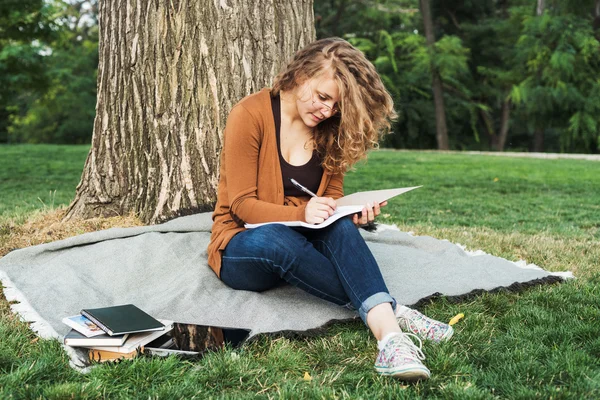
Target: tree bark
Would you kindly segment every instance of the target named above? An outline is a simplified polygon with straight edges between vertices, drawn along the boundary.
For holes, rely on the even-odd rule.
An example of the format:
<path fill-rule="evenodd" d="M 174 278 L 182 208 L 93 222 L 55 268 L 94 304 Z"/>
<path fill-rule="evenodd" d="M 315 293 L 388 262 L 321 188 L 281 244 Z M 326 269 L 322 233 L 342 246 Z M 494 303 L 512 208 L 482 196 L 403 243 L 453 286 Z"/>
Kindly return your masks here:
<path fill-rule="evenodd" d="M 600 30 L 600 0 L 596 0 L 593 12 L 593 18 L 592 25 L 594 30 L 596 31 Z M 597 31 L 596 34 L 596 38 L 599 38 L 599 35 Z"/>
<path fill-rule="evenodd" d="M 231 107 L 243 97 L 272 84 L 272 79 L 297 51 L 315 39 L 313 7 L 312 0 L 283 0 L 275 2 L 265 2 L 258 0 L 222 0 L 209 2 L 188 0 L 105 0 L 99 2 L 99 26 L 100 32 L 97 105 L 92 144 L 74 200 L 68 210 L 66 218 L 122 215 L 133 211 L 146 223 L 160 222 L 179 215 L 212 210 L 216 197 L 223 128 Z"/>
<path fill-rule="evenodd" d="M 432 88 L 433 92 L 436 118 L 436 138 L 439 151 L 440 150 L 449 150 L 449 144 L 446 120 L 445 115 L 445 107 L 444 103 L 442 81 L 438 71 L 437 70 L 434 65 L 431 65 L 432 77 Z M 421 12 L 423 16 L 425 34 L 427 45 L 433 55 L 435 40 L 433 29 L 433 23 L 430 8 L 429 0 L 420 0 Z"/>
<path fill-rule="evenodd" d="M 543 152 L 544 146 L 544 128 L 541 126 L 536 126 L 534 131 L 533 144 L 533 152 Z M 537 16 L 543 15 L 545 8 L 545 0 L 538 0 L 537 3 L 537 11 L 536 9 Z M 542 71 L 538 71 L 538 75 L 540 75 Z"/>
<path fill-rule="evenodd" d="M 535 132 L 534 130 L 533 147 L 533 152 L 543 152 L 544 150 L 544 129 L 541 127 L 536 127 Z"/>
<path fill-rule="evenodd" d="M 488 137 L 488 141 L 492 149 L 496 147 L 497 136 L 494 129 L 494 125 L 492 120 L 487 112 L 481 109 L 479 109 L 479 113 L 484 125 Z"/>
<path fill-rule="evenodd" d="M 510 118 L 510 109 L 511 105 L 509 100 L 505 100 L 502 105 L 501 114 L 501 122 L 500 129 L 498 135 L 494 136 L 493 142 L 493 146 L 494 150 L 499 151 L 504 151 L 505 146 L 508 134 Z"/>
<path fill-rule="evenodd" d="M 542 15 L 545 9 L 545 0 L 537 0 L 536 16 L 537 15 L 539 16 Z"/>

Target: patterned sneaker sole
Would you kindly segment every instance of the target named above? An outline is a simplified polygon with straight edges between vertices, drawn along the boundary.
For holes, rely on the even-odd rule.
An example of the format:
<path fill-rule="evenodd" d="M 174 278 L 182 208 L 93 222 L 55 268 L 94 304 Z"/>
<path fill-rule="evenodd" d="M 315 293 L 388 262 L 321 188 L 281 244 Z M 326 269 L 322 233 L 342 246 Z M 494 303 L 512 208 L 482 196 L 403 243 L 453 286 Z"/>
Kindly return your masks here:
<path fill-rule="evenodd" d="M 430 377 L 430 371 L 426 367 L 422 365 L 415 364 L 406 366 L 392 368 L 384 367 L 375 367 L 376 371 L 380 374 L 384 376 L 390 376 L 401 380 L 408 381 L 415 381 L 427 379 Z"/>
<path fill-rule="evenodd" d="M 453 327 L 449 325 L 449 329 L 446 332 L 441 338 L 438 342 L 449 341 L 452 337 L 454 333 L 454 331 Z"/>

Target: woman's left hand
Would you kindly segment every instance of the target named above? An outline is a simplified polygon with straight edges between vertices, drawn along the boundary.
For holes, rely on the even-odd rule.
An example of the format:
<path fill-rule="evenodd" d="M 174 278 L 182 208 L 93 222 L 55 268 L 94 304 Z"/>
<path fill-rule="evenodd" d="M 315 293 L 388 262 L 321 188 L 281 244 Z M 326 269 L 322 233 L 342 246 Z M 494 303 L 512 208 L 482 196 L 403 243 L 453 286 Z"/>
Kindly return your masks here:
<path fill-rule="evenodd" d="M 352 219 L 353 223 L 358 226 L 367 224 L 374 221 L 375 217 L 376 217 L 381 213 L 380 208 L 387 205 L 387 200 L 380 204 L 376 202 L 372 205 L 368 203 L 368 204 L 364 206 L 359 218 L 359 214 L 353 214 Z"/>

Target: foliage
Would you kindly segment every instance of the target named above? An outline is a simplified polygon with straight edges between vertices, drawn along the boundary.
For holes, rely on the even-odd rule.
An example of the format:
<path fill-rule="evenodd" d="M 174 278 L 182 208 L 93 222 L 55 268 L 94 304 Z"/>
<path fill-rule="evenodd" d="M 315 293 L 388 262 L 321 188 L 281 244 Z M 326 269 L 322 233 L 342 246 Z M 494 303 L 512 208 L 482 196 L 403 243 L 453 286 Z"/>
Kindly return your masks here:
<path fill-rule="evenodd" d="M 13 92 L 7 98 L 6 114 L 0 116 L 0 132 L 4 131 L 4 141 L 36 143 L 89 143 L 95 113 L 98 35 L 96 16 L 96 1 L 69 2 L 61 0 L 43 3 L 42 10 L 47 19 L 51 21 L 52 33 L 43 45 L 37 44 L 41 37 L 27 43 L 15 44 L 9 47 L 11 53 L 19 52 L 12 57 L 23 62 L 29 59 L 35 60 L 36 69 L 13 68 L 8 76 L 12 81 Z M 35 86 L 23 83 L 37 80 L 44 83 Z M 10 64 L 0 57 L 0 67 Z M 19 18 L 26 19 L 21 13 Z"/>
<path fill-rule="evenodd" d="M 463 47 L 460 39 L 454 36 L 447 36 L 437 42 L 432 52 L 425 45 L 425 38 L 414 32 L 398 32 L 390 33 L 381 29 L 375 42 L 365 38 L 349 38 L 349 41 L 362 51 L 371 59 L 381 75 L 385 85 L 394 98 L 400 119 L 394 128 L 395 134 L 386 138 L 386 144 L 395 147 L 410 147 L 410 139 L 419 140 L 421 149 L 435 147 L 435 136 L 433 128 L 435 122 L 421 117 L 433 111 L 430 94 L 431 80 L 431 66 L 439 71 L 447 86 L 458 95 L 450 101 L 461 106 L 455 111 L 467 116 L 477 105 L 468 100 L 469 96 L 468 90 L 461 82 L 461 78 L 468 70 L 467 63 L 469 50 Z M 431 132 L 428 137 L 423 136 L 423 132 Z"/>
<path fill-rule="evenodd" d="M 41 0 L 5 0 L 0 3 L 0 142 L 4 142 L 8 139 L 6 134 L 9 115 L 25 108 L 27 103 L 45 91 L 48 85 L 44 72 L 44 58 L 42 54 L 46 47 L 46 43 L 52 40 L 55 33 L 51 15 L 53 9 Z"/>
<path fill-rule="evenodd" d="M 376 66 L 396 103 L 399 119 L 383 145 L 399 148 L 435 148 L 435 115 L 431 85 L 431 65 L 439 69 L 443 83 L 445 111 L 451 147 L 455 149 L 487 150 L 496 148 L 502 129 L 509 129 L 506 149 L 520 151 L 533 149 L 534 134 L 544 134 L 545 150 L 571 152 L 600 152 L 600 82 L 596 71 L 600 70 L 600 16 L 595 6 L 597 0 L 545 0 L 544 14 L 537 16 L 537 1 L 531 0 L 430 0 L 436 39 L 434 49 L 428 49 L 425 43 L 418 0 L 331 0 L 314 2 L 317 37 L 334 36 L 345 37 L 364 51 Z M 10 0 L 0 3 L 0 142 L 22 142 L 87 143 L 91 136 L 95 110 L 98 29 L 96 18 L 97 0 Z"/>
<path fill-rule="evenodd" d="M 527 116 L 531 130 L 536 126 L 562 128 L 560 140 L 561 150 L 571 150 L 588 152 L 600 149 L 600 79 L 598 73 L 600 69 L 600 42 L 595 38 L 590 22 L 576 15 L 566 15 L 554 16 L 547 12 L 540 17 L 524 16 L 522 33 L 517 43 L 518 56 L 516 60 L 526 66 L 527 75 L 520 83 L 514 86 L 511 96 Z"/>
<path fill-rule="evenodd" d="M 395 30 L 405 28 L 406 18 L 411 18 L 414 13 L 418 11 L 418 7 L 414 6 L 413 1 L 397 0 L 382 1 L 378 0 L 331 0 L 329 1 L 314 1 L 315 23 L 318 38 L 334 36 L 342 37 L 349 34 L 359 37 L 370 37 L 381 29 Z"/>
<path fill-rule="evenodd" d="M 599 32 L 592 27 L 594 0 L 567 1 L 563 0 L 547 1 L 544 15 L 536 16 L 536 2 L 531 0 L 479 1 L 431 0 L 437 41 L 433 51 L 427 52 L 417 0 L 381 0 L 377 1 L 343 1 L 315 2 L 315 11 L 318 16 L 317 37 L 333 34 L 344 36 L 360 48 L 376 66 L 395 101 L 400 118 L 394 127 L 394 134 L 386 139 L 385 145 L 406 148 L 435 148 L 435 115 L 431 90 L 430 65 L 437 67 L 440 71 L 444 87 L 446 116 L 452 148 L 487 150 L 497 145 L 500 132 L 504 126 L 509 129 L 507 148 L 514 150 L 532 149 L 534 131 L 542 131 L 545 135 L 546 149 L 553 151 L 580 152 L 598 152 L 600 144 L 600 107 L 598 71 L 600 53 Z M 329 25 L 333 20 L 338 21 L 337 25 Z"/>
<path fill-rule="evenodd" d="M 13 116 L 9 134 L 20 142 L 35 143 L 66 143 L 79 144 L 89 142 L 92 132 L 95 113 L 96 96 L 97 54 L 98 45 L 96 37 L 83 39 L 78 37 L 78 32 L 68 32 L 60 45 L 55 46 L 52 56 L 46 60 L 47 70 L 46 75 L 50 84 L 44 95 L 34 100 L 25 114 L 21 116 Z"/>

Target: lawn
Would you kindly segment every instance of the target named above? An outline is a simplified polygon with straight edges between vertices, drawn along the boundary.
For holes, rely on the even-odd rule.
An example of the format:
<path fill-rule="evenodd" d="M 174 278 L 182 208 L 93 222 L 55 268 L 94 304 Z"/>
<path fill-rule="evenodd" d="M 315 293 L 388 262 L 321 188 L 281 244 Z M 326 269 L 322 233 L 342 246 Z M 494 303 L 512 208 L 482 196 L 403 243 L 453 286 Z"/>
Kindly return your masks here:
<path fill-rule="evenodd" d="M 79 181 L 88 151 L 90 146 L 23 145 L 25 146 L 0 146 L 0 222 L 10 220 L 21 222 L 34 210 L 42 210 L 68 204 L 74 197 L 76 187 Z"/>
<path fill-rule="evenodd" d="M 377 376 L 372 367 L 376 353 L 375 342 L 361 323 L 334 324 L 323 335 L 307 338 L 262 338 L 239 349 L 215 352 L 196 362 L 146 357 L 99 367 L 84 376 L 71 369 L 58 341 L 40 340 L 10 312 L 6 300 L 0 300 L 0 398 L 360 398 L 573 399 L 600 398 L 600 162 L 573 160 L 548 160 L 423 152 L 376 151 L 346 179 L 346 192 L 385 187 L 424 185 L 419 189 L 394 199 L 383 211 L 382 222 L 397 224 L 403 230 L 446 239 L 513 260 L 525 259 L 552 271 L 573 270 L 578 278 L 563 284 L 537 287 L 518 293 L 484 294 L 456 304 L 441 297 L 421 310 L 437 319 L 447 320 L 461 311 L 466 317 L 457 324 L 453 341 L 439 345 L 425 344 L 426 364 L 432 371 L 432 379 L 412 385 Z M 87 146 L 0 146 L 0 250 L 0 256 L 15 244 L 27 242 L 22 236 L 41 237 L 34 243 L 56 239 L 63 226 L 58 219 L 74 193 L 87 152 Z M 105 227 L 107 223 L 95 221 L 69 228 L 69 234 Z M 38 235 L 48 220 L 53 220 L 52 234 Z M 306 371 L 313 377 L 310 381 L 302 379 Z"/>

